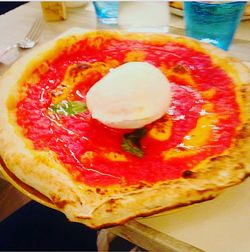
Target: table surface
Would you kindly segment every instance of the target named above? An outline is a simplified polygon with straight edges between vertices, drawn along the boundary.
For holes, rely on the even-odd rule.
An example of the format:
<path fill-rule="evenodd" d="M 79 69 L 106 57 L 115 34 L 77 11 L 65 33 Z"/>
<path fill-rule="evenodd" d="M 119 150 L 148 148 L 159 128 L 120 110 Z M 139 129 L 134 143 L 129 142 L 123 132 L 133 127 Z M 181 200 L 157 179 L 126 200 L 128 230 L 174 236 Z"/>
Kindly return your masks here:
<path fill-rule="evenodd" d="M 135 234 L 144 225 L 151 228 L 155 232 L 166 234 L 206 251 L 211 251 L 215 252 L 224 251 L 230 252 L 237 251 L 250 251 L 249 226 L 250 228 L 250 189 L 250 180 L 248 179 L 243 183 L 227 190 L 214 200 L 186 207 L 157 216 L 140 219 L 129 223 L 123 228 L 132 228 Z M 5 14 L 0 16 L 0 33 L 2 34 L 0 44 L 0 51 L 9 45 L 21 39 L 26 33 L 36 17 L 41 15 L 40 2 L 30 2 L 11 11 Z M 67 20 L 58 22 L 45 22 L 44 29 L 39 43 L 41 44 L 56 37 L 63 32 L 73 27 L 81 27 L 87 29 L 97 29 L 94 12 L 90 3 L 87 7 L 71 9 L 68 10 L 69 15 Z M 243 21 L 240 26 L 237 32 L 229 53 L 238 58 L 244 61 L 250 61 L 250 21 Z M 177 16 L 171 15 L 170 26 L 170 32 L 177 34 L 184 34 L 184 23 L 182 18 Z M 0 65 L 0 73 L 1 75 L 9 66 Z M 197 251 L 187 246 L 185 251 Z M 155 239 L 151 231 L 150 239 Z M 183 249 L 169 251 L 184 251 Z M 147 231 L 143 236 L 147 238 Z M 170 246 L 172 241 L 168 239 Z M 23 51 L 22 54 L 28 53 Z"/>

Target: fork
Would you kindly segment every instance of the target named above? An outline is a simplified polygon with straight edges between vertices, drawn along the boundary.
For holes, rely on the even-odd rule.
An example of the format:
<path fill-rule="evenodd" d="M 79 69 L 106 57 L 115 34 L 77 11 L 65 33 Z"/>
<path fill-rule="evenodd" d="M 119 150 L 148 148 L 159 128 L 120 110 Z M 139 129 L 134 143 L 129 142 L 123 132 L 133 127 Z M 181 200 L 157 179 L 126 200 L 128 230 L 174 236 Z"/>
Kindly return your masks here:
<path fill-rule="evenodd" d="M 15 48 L 28 49 L 32 48 L 38 43 L 42 28 L 42 19 L 43 18 L 39 17 L 34 22 L 32 26 L 24 38 L 20 41 L 6 48 L 2 54 L 0 56 L 0 62 L 5 63 L 3 64 L 8 64 L 11 62 L 8 61 L 12 61 L 13 63 L 14 58 L 17 59 L 16 54 L 11 57 L 8 56 L 12 56 L 10 54 L 11 50 Z"/>

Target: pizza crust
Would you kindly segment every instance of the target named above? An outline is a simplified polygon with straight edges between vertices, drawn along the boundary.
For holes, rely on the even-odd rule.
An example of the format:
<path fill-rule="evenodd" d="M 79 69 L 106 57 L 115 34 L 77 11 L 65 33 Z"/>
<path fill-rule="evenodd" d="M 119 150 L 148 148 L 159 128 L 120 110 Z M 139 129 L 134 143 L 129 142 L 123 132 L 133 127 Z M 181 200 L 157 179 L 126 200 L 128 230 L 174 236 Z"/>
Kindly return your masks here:
<path fill-rule="evenodd" d="M 65 44 L 66 37 L 66 43 L 73 43 L 86 30 L 74 29 L 68 33 L 76 35 L 68 40 L 66 33 L 60 38 L 64 39 L 58 44 L 57 40 L 48 43 L 34 50 L 18 61 L 5 73 L 0 82 L 0 154 L 3 160 L 2 171 L 17 188 L 21 189 L 30 197 L 42 203 L 65 213 L 69 220 L 79 222 L 94 228 L 98 228 L 123 223 L 129 219 L 138 216 L 145 216 L 165 210 L 213 198 L 226 187 L 239 183 L 250 174 L 249 160 L 250 156 L 250 132 L 248 111 L 250 111 L 250 73 L 247 67 L 221 50 L 209 45 L 203 44 L 191 39 L 174 35 L 149 35 L 146 39 L 144 34 L 129 34 L 111 31 L 103 32 L 108 36 L 128 37 L 141 40 L 156 39 L 164 44 L 168 39 L 180 43 L 184 43 L 188 47 L 203 51 L 211 55 L 215 64 L 219 64 L 230 76 L 234 81 L 238 90 L 238 98 L 241 105 L 243 126 L 238 129 L 240 135 L 230 148 L 219 156 L 210 158 L 202 162 L 183 178 L 165 182 L 160 182 L 152 186 L 146 184 L 124 188 L 112 186 L 108 188 L 93 188 L 74 181 L 67 171 L 56 158 L 52 151 L 47 152 L 32 150 L 32 143 L 22 136 L 19 129 L 9 111 L 15 110 L 15 103 L 17 95 L 17 85 L 28 76 L 33 69 L 41 64 L 45 59 L 53 57 Z M 90 34 L 94 36 L 102 32 L 97 31 Z"/>

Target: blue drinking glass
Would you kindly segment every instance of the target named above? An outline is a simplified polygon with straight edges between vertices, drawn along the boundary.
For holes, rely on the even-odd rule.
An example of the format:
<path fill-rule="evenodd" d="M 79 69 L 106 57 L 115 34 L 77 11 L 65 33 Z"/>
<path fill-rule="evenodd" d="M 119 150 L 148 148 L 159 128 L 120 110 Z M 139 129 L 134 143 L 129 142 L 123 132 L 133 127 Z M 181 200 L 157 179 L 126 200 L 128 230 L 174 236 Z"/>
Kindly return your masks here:
<path fill-rule="evenodd" d="M 119 4 L 119 2 L 117 1 L 94 1 L 93 3 L 95 10 L 98 22 L 109 25 L 116 24 L 117 24 L 118 20 Z"/>
<path fill-rule="evenodd" d="M 184 5 L 184 15 L 186 27 L 186 35 L 208 43 L 212 44 L 225 50 L 228 50 L 241 19 L 242 14 L 246 5 L 246 1 L 229 2 L 213 3 L 198 1 L 186 2 L 185 0 Z"/>

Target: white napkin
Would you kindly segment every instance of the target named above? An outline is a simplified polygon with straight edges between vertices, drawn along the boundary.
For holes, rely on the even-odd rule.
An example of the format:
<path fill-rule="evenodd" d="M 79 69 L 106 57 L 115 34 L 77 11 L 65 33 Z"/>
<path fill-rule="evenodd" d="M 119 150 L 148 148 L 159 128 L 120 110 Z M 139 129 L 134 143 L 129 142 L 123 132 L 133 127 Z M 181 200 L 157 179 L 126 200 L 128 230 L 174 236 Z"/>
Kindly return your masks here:
<path fill-rule="evenodd" d="M 1 44 L 0 51 L 0 63 L 7 65 L 9 65 L 15 62 L 20 55 L 20 53 L 17 47 L 14 47 L 10 49 L 7 52 L 6 49 L 10 46 L 2 46 Z"/>

